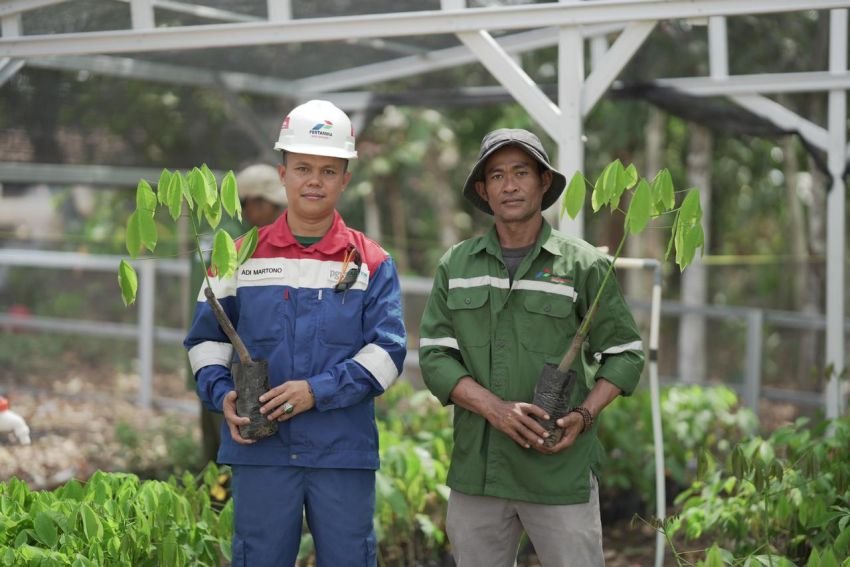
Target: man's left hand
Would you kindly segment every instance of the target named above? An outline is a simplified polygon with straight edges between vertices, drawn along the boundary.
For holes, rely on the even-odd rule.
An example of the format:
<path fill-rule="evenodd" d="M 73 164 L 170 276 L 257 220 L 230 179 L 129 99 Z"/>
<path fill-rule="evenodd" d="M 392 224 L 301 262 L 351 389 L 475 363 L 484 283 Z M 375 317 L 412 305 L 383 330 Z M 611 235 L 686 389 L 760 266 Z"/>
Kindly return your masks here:
<path fill-rule="evenodd" d="M 275 420 L 282 422 L 311 409 L 315 406 L 315 400 L 309 383 L 305 380 L 291 380 L 273 388 L 260 396 L 259 401 L 263 404 L 260 409 L 260 413 L 264 415 L 270 420 Z"/>
<path fill-rule="evenodd" d="M 564 430 L 560 441 L 551 447 L 547 447 L 544 445 L 540 445 L 533 447 L 540 452 L 546 454 L 553 454 L 558 453 L 572 446 L 575 441 L 583 431 L 584 427 L 584 421 L 581 415 L 575 412 L 571 412 L 556 421 L 556 425 Z"/>

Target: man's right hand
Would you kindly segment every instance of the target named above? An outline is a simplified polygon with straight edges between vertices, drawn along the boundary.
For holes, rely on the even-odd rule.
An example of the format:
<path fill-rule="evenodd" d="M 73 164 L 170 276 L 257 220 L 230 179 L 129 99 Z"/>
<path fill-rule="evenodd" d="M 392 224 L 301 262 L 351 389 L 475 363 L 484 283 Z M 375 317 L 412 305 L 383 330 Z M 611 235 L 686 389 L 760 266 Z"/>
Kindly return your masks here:
<path fill-rule="evenodd" d="M 548 419 L 548 414 L 540 407 L 530 403 L 509 401 L 502 400 L 494 396 L 488 406 L 484 416 L 492 426 L 506 434 L 518 444 L 525 448 L 538 448 L 543 446 L 544 439 L 548 434 L 545 429 L 534 417 L 537 417 L 544 420 Z"/>
<path fill-rule="evenodd" d="M 250 418 L 237 416 L 236 407 L 237 391 L 231 390 L 225 396 L 223 400 L 223 413 L 231 435 L 234 441 L 239 444 L 248 445 L 255 443 L 255 440 L 245 439 L 240 435 L 238 427 L 250 423 Z"/>
<path fill-rule="evenodd" d="M 485 418 L 492 426 L 506 434 L 518 444 L 525 448 L 542 448 L 544 439 L 548 434 L 541 424 L 536 421 L 533 416 L 548 420 L 548 414 L 540 407 L 530 403 L 503 400 L 479 384 L 470 376 L 465 376 L 458 381 L 450 395 L 452 401 L 456 404 Z"/>

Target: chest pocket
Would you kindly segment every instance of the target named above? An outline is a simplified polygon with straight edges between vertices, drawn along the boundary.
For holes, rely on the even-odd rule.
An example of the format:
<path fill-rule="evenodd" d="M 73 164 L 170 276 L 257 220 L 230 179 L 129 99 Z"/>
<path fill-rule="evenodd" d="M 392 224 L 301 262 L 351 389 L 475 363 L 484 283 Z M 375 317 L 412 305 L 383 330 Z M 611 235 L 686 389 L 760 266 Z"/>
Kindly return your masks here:
<path fill-rule="evenodd" d="M 489 301 L 489 287 L 484 286 L 480 287 L 449 289 L 447 297 L 447 305 L 451 313 L 457 339 L 461 346 L 481 346 L 489 344 L 491 332 Z"/>
<path fill-rule="evenodd" d="M 331 289 L 323 289 L 322 298 L 318 303 L 320 314 L 321 327 L 319 332 L 320 342 L 327 346 L 338 347 L 361 347 L 364 341 L 362 320 L 364 293 L 360 291 L 335 292 Z"/>
<path fill-rule="evenodd" d="M 556 356 L 561 356 L 566 352 L 577 329 L 576 318 L 574 312 L 574 303 L 569 299 L 563 296 L 534 292 L 526 292 L 526 296 L 523 300 L 524 313 L 522 318 L 521 331 L 521 341 L 524 347 L 531 351 Z"/>

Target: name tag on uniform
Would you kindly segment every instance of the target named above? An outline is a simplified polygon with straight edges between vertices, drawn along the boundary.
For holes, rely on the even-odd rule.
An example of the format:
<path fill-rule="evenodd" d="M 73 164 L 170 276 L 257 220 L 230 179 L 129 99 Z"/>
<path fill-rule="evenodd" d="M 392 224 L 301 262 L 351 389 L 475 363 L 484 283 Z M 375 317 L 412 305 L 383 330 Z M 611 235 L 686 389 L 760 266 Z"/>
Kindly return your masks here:
<path fill-rule="evenodd" d="M 283 264 L 280 260 L 260 259 L 251 259 L 244 264 L 239 268 L 238 275 L 239 279 L 245 281 L 255 281 L 273 279 L 283 279 L 285 269 Z"/>

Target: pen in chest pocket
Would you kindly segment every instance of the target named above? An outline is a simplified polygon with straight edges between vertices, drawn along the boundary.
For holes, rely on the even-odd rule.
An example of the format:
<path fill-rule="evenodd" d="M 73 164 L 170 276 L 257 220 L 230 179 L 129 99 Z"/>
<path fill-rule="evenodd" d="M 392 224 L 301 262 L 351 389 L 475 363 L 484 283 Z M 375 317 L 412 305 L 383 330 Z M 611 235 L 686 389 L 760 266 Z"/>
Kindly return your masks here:
<path fill-rule="evenodd" d="M 343 292 L 342 303 L 345 303 L 345 294 L 357 281 L 360 271 L 362 263 L 362 259 L 360 253 L 354 245 L 349 245 L 344 256 L 340 274 L 334 289 L 336 293 Z"/>

